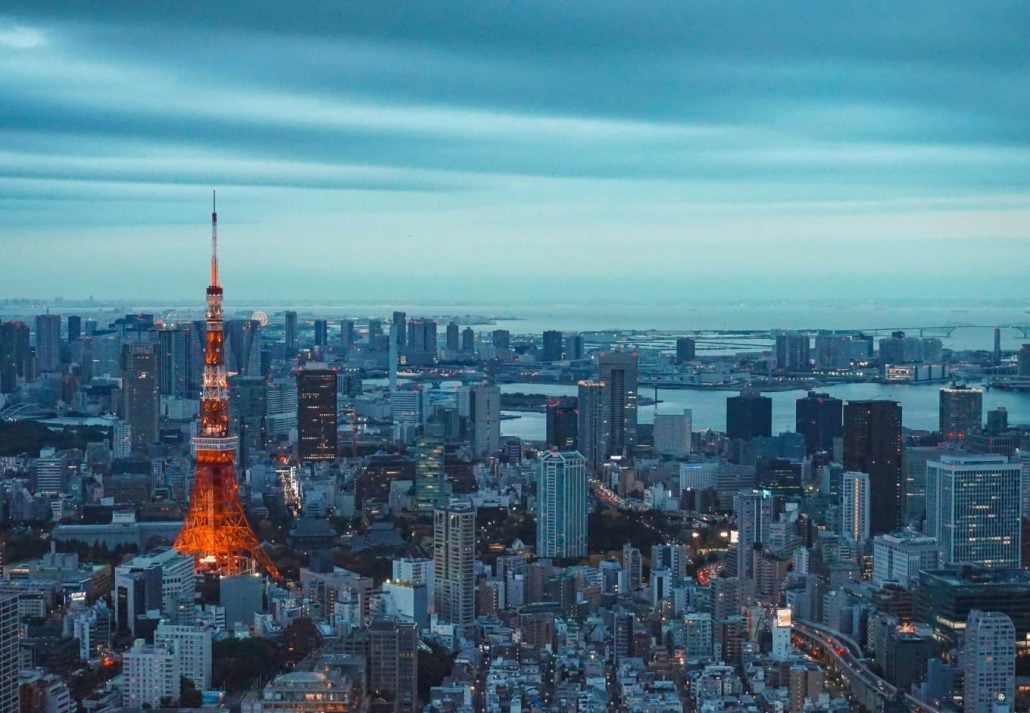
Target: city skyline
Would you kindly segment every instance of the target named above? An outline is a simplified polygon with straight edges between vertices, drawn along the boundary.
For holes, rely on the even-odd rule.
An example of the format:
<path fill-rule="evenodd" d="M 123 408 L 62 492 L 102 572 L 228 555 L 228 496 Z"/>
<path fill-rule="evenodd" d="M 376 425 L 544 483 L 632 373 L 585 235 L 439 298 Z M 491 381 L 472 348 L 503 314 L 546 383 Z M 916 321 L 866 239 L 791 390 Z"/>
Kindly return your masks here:
<path fill-rule="evenodd" d="M 944 5 L 782 9 L 747 3 L 713 6 L 594 4 L 590 8 L 491 4 L 455 8 L 254 4 L 246 14 L 215 6 L 196 13 L 115 3 L 101 9 L 12 1 L 0 15 L 0 56 L 11 69 L 0 81 L 8 112 L 0 132 L 9 148 L 0 156 L 5 261 L 12 267 L 1 298 L 68 296 L 186 298 L 205 267 L 191 258 L 203 232 L 198 210 L 211 187 L 220 187 L 229 216 L 224 227 L 225 280 L 239 299 L 323 297 L 320 281 L 332 280 L 339 299 L 504 299 L 528 289 L 539 298 L 597 299 L 608 294 L 603 277 L 617 260 L 624 290 L 638 299 L 831 296 L 1021 298 L 1025 293 L 1021 266 L 1030 258 L 1025 76 L 1028 52 L 1017 29 L 1030 23 L 1025 6 Z M 46 254 L 50 281 L 33 278 L 41 254 Z M 519 288 L 497 278 L 520 274 Z"/>
<path fill-rule="evenodd" d="M 116 677 L 86 686 L 51 660 L 27 670 L 3 660 L 15 705 L 97 700 L 189 708 L 212 686 L 241 696 L 242 711 L 312 710 L 337 700 L 354 709 L 477 711 L 536 705 L 554 712 L 582 699 L 589 710 L 642 710 L 658 699 L 669 713 L 791 700 L 790 711 L 922 709 L 980 711 L 984 700 L 999 701 L 997 713 L 1027 708 L 1013 682 L 1026 665 L 1030 620 L 1019 605 L 1030 588 L 1022 537 L 1028 526 L 1021 478 L 1030 428 L 1015 409 L 984 409 L 983 392 L 996 388 L 1023 400 L 1030 385 L 1030 344 L 1006 350 L 997 329 L 992 350 L 945 350 L 938 336 L 780 331 L 743 351 L 697 356 L 713 342 L 701 335 L 630 344 L 618 333 L 476 331 L 395 310 L 388 320 L 311 320 L 293 310 L 245 319 L 223 318 L 217 213 L 213 212 L 205 318 L 169 327 L 149 313 L 128 313 L 108 323 L 76 314 L 36 316 L 34 352 L 23 321 L 0 322 L 0 455 L 0 490 L 13 527 L 0 528 L 10 586 L 40 602 L 30 613 L 0 600 L 0 625 L 28 652 L 50 643 L 25 625 L 30 615 L 61 626 L 69 654 Z M 936 398 L 938 432 L 905 428 L 901 400 L 831 398 L 839 378 L 858 386 L 921 388 Z M 661 383 L 693 391 L 740 389 L 725 399 L 725 430 L 694 430 L 694 408 L 657 413 Z M 512 436 L 502 423 L 547 408 L 546 438 Z M 794 430 L 773 434 L 773 401 L 762 390 L 796 399 Z M 234 667 L 252 647 L 269 659 L 263 673 Z M 976 374 L 986 389 L 944 385 L 961 373 Z"/>
<path fill-rule="evenodd" d="M 929 3 L 591 2 L 318 3 L 83 3 L 8 0 L 0 15 L 0 437 L 0 711 L 222 710 L 243 713 L 431 713 L 788 711 L 792 713 L 1030 711 L 1030 324 L 1030 82 L 1030 4 Z"/>

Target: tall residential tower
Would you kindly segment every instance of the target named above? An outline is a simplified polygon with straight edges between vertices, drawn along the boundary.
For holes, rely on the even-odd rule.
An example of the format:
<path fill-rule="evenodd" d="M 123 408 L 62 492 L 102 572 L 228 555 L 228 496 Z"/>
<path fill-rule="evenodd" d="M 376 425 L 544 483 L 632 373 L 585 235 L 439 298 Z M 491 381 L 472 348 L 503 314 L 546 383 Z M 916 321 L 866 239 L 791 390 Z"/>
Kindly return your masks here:
<path fill-rule="evenodd" d="M 589 509 L 587 475 L 585 460 L 581 454 L 575 451 L 569 452 L 550 451 L 540 457 L 536 499 L 537 539 L 536 553 L 541 558 L 563 558 L 582 557 L 587 554 L 587 517 Z"/>
<path fill-rule="evenodd" d="M 472 624 L 475 618 L 475 584 L 474 573 L 475 551 L 475 511 L 468 501 L 454 499 L 448 504 L 436 509 L 434 513 L 434 588 L 435 612 L 442 621 L 459 626 Z"/>

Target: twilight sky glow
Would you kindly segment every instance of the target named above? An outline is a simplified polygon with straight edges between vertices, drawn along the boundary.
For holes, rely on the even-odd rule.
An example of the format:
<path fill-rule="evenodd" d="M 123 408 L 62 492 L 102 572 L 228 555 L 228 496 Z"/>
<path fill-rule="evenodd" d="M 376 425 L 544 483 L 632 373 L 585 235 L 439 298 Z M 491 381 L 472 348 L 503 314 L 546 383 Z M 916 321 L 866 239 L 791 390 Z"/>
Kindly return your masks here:
<path fill-rule="evenodd" d="M 198 294 L 204 278 L 210 188 L 219 188 L 226 291 L 234 297 L 357 299 L 620 299 L 690 300 L 711 297 L 1028 298 L 1030 242 L 1030 2 L 629 2 L 556 0 L 416 2 L 168 2 L 4 0 L 0 16 L 0 298 L 69 296 L 182 298 Z"/>

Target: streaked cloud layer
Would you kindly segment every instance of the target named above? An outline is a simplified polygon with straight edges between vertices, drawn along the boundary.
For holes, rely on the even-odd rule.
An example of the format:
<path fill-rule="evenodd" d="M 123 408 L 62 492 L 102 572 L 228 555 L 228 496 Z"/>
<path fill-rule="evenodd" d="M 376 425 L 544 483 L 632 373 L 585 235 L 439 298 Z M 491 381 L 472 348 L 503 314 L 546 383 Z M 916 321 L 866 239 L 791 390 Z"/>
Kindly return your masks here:
<path fill-rule="evenodd" d="M 1020 3 L 450 2 L 53 3 L 8 1 L 0 9 L 0 243 L 14 268 L 0 295 L 189 295 L 202 275 L 207 191 L 219 186 L 226 237 L 226 280 L 247 296 L 352 298 L 365 289 L 375 298 L 518 296 L 526 290 L 587 298 L 619 290 L 674 299 L 736 294 L 801 295 L 808 288 L 856 295 L 1025 297 L 1030 246 L 1030 6 Z M 44 253 L 51 268 L 44 280 L 37 272 Z"/>

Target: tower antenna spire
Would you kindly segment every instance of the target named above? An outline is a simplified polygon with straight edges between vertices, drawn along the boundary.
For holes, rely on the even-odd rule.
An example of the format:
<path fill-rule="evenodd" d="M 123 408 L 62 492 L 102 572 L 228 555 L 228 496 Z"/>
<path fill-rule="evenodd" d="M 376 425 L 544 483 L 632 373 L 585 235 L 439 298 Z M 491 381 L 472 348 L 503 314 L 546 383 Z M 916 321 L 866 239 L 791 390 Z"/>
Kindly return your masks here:
<path fill-rule="evenodd" d="M 211 285 L 219 285 L 218 268 L 217 245 L 217 222 L 216 199 L 216 193 L 214 189 L 212 192 L 212 242 L 211 265 Z"/>

